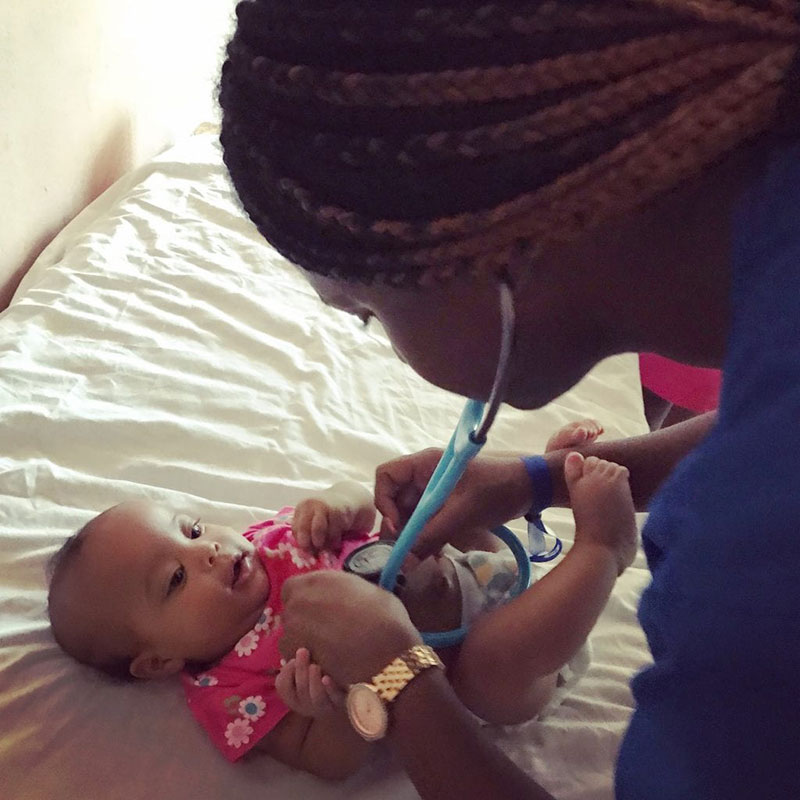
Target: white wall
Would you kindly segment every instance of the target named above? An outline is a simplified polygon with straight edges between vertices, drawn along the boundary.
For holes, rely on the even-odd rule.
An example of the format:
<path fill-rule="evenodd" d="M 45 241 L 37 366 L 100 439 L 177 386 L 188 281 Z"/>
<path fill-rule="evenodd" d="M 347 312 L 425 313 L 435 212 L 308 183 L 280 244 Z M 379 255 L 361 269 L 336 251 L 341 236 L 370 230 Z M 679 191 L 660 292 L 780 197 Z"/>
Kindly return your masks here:
<path fill-rule="evenodd" d="M 204 122 L 215 118 L 213 94 L 225 42 L 232 27 L 234 0 L 0 0 L 0 309 L 6 305 L 16 280 L 59 229 L 119 176 Z"/>

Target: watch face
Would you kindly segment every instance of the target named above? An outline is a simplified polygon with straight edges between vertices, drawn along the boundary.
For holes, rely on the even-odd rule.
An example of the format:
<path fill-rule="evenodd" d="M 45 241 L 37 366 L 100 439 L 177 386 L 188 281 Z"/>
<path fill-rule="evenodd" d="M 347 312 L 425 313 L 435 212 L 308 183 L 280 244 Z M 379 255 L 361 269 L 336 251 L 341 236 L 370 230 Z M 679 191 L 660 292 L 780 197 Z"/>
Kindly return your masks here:
<path fill-rule="evenodd" d="M 366 741 L 374 741 L 384 737 L 388 727 L 388 712 L 385 704 L 372 685 L 364 683 L 360 683 L 352 686 L 348 692 L 346 704 L 349 717 L 354 728 Z"/>

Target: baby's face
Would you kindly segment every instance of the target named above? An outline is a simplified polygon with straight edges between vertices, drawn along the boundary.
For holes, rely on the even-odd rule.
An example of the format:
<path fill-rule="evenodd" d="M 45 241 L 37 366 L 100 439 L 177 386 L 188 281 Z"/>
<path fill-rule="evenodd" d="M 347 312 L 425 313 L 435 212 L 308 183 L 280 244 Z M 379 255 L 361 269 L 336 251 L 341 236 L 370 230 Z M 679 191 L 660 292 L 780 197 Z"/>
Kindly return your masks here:
<path fill-rule="evenodd" d="M 226 653 L 259 620 L 269 593 L 269 580 L 252 544 L 231 528 L 213 525 L 147 502 L 130 502 L 112 508 L 96 520 L 75 565 L 80 581 L 89 583 L 93 608 L 86 611 L 96 618 L 95 631 L 127 630 L 138 644 L 132 672 L 139 677 L 156 677 L 176 671 L 186 661 L 211 662 Z"/>

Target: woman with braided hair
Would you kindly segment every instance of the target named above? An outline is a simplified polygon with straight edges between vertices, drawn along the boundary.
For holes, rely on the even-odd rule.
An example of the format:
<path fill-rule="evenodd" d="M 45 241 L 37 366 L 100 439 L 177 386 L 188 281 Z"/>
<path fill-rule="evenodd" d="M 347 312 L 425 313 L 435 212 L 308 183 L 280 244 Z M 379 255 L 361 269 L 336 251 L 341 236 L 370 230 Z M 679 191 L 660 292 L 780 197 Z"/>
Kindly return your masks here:
<path fill-rule="evenodd" d="M 323 300 L 366 319 L 378 316 L 400 356 L 427 380 L 468 397 L 486 397 L 495 374 L 501 332 L 498 286 L 505 282 L 512 291 L 517 328 L 504 400 L 520 408 L 539 407 L 570 387 L 603 357 L 623 351 L 653 352 L 693 365 L 726 368 L 718 420 L 705 416 L 638 439 L 587 446 L 583 451 L 628 466 L 635 502 L 652 513 L 642 536 L 653 580 L 641 599 L 640 616 L 655 662 L 632 682 L 637 706 L 618 758 L 616 788 L 618 798 L 799 797 L 797 668 L 800 658 L 799 518 L 800 304 L 800 25 L 797 0 L 437 0 L 251 0 L 241 3 L 221 82 L 224 158 L 244 207 L 265 238 L 302 269 Z M 390 705 L 388 736 L 423 798 L 548 797 L 547 793 L 490 746 L 435 670 L 423 670 Z M 286 583 L 284 620 L 287 646 L 306 645 L 324 670 L 342 685 L 367 680 L 419 639 L 393 596 L 342 574 L 316 574 Z M 429 523 L 419 549 L 432 551 L 463 525 L 493 526 L 545 501 L 518 459 L 476 459 L 446 507 Z M 379 467 L 375 498 L 389 529 L 399 527 L 431 473 L 437 453 L 425 451 Z M 564 451 L 547 454 L 553 503 L 565 504 Z M 463 646 L 499 660 L 498 643 L 478 623 Z M 526 594 L 504 608 L 524 617 Z M 768 530 L 765 546 L 753 552 L 754 536 Z"/>

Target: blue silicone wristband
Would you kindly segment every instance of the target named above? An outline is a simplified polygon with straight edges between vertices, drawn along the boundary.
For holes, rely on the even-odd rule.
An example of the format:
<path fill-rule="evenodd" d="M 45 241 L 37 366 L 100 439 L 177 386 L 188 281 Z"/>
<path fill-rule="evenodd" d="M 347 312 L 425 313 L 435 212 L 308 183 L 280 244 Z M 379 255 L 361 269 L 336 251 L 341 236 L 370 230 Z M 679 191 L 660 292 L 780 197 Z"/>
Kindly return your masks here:
<path fill-rule="evenodd" d="M 529 476 L 532 488 L 533 503 L 525 518 L 530 520 L 537 518 L 541 512 L 552 504 L 553 488 L 549 467 L 544 457 L 540 456 L 529 456 L 520 458 Z"/>

